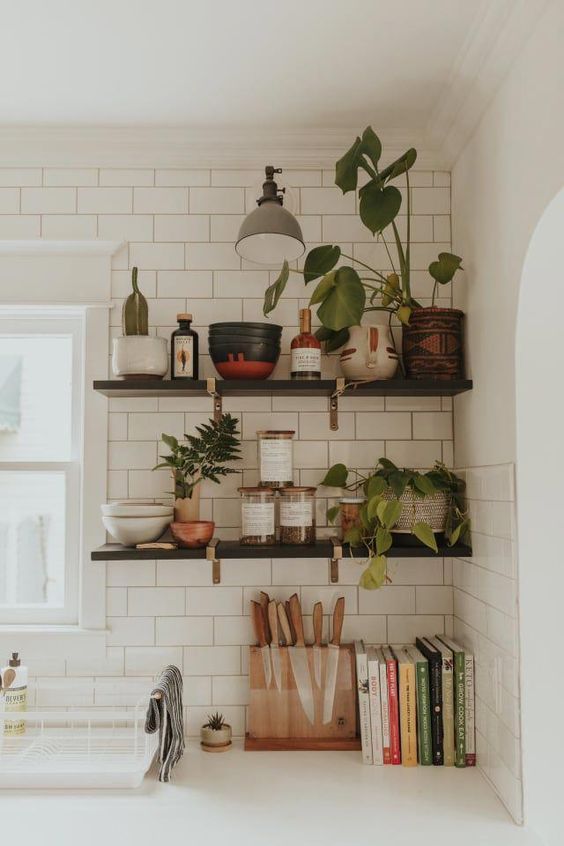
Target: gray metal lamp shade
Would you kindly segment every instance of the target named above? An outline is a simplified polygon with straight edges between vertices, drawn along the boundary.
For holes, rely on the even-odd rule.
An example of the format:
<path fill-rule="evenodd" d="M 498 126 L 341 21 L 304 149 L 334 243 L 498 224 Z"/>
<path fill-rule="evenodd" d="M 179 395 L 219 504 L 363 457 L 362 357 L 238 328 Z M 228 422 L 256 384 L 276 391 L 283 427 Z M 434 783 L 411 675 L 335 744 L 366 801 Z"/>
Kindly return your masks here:
<path fill-rule="evenodd" d="M 278 264 L 285 259 L 289 261 L 295 260 L 305 252 L 305 246 L 300 226 L 295 217 L 276 200 L 266 200 L 245 218 L 240 228 L 236 248 L 239 255 L 252 262 L 266 264 Z"/>

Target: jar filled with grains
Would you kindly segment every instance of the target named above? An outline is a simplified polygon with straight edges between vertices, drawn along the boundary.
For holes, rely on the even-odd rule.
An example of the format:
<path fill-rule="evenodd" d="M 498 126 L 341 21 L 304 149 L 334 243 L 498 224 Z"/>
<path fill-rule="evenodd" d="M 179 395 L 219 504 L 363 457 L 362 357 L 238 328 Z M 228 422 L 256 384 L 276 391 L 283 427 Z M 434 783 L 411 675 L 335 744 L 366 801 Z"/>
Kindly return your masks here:
<path fill-rule="evenodd" d="M 241 495 L 241 530 L 240 541 L 241 545 L 270 545 L 275 543 L 275 492 L 270 488 L 242 487 L 238 489 Z"/>
<path fill-rule="evenodd" d="M 257 431 L 259 483 L 260 487 L 281 488 L 293 485 L 293 443 L 292 439 L 295 433 L 293 430 L 282 431 L 268 430 L 268 431 Z"/>
<path fill-rule="evenodd" d="M 315 487 L 303 487 L 293 486 L 280 489 L 280 540 L 282 544 L 295 545 L 314 544 L 316 539 L 315 520 Z"/>

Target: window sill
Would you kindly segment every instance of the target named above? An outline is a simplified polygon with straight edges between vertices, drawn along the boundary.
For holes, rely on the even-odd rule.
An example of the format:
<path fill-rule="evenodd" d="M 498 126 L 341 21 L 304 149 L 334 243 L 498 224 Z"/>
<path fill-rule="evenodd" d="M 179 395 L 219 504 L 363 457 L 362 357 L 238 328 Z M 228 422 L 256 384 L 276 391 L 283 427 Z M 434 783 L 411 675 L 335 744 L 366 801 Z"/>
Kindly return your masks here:
<path fill-rule="evenodd" d="M 80 656 L 92 658 L 106 656 L 106 630 L 83 628 L 79 626 L 59 625 L 27 625 L 9 624 L 0 626 L 0 655 L 8 655 L 13 651 L 19 651 L 23 658 L 40 658 L 71 657 Z"/>

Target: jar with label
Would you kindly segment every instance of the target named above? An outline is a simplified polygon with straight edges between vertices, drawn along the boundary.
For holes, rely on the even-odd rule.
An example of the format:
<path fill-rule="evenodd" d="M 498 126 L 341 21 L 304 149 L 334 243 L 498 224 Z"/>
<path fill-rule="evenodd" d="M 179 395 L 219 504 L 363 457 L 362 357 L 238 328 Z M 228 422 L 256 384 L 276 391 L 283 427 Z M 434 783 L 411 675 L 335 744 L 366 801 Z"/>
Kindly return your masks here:
<path fill-rule="evenodd" d="M 291 342 L 291 378 L 297 380 L 317 380 L 321 378 L 321 342 L 311 333 L 311 312 L 309 308 L 304 308 L 299 311 L 300 331 Z"/>
<path fill-rule="evenodd" d="M 347 531 L 352 528 L 361 527 L 360 510 L 366 501 L 364 497 L 344 497 L 339 500 L 341 524 L 341 539 L 344 539 Z"/>
<path fill-rule="evenodd" d="M 293 486 L 293 443 L 292 439 L 295 433 L 293 430 L 283 431 L 269 430 L 269 431 L 257 431 L 258 447 L 259 486 L 263 487 L 278 488 Z"/>
<path fill-rule="evenodd" d="M 198 380 L 199 362 L 198 334 L 191 327 L 192 315 L 187 313 L 181 313 L 176 315 L 180 327 L 171 334 L 171 380 Z"/>
<path fill-rule="evenodd" d="M 275 492 L 270 488 L 242 487 L 238 489 L 241 495 L 241 530 L 240 541 L 241 545 L 270 545 L 275 543 Z"/>
<path fill-rule="evenodd" d="M 315 520 L 315 487 L 303 487 L 293 486 L 280 489 L 280 540 L 282 544 L 295 545 L 314 544 L 316 539 Z"/>

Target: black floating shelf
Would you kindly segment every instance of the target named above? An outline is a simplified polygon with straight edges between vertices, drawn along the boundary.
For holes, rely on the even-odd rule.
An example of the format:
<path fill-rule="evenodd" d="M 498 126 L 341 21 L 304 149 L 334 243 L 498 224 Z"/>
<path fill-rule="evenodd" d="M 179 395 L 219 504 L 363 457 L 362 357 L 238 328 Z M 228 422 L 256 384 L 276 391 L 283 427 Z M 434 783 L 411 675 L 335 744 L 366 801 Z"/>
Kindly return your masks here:
<path fill-rule="evenodd" d="M 472 380 L 405 379 L 380 380 L 348 387 L 345 395 L 384 396 L 453 396 L 472 389 Z M 312 395 L 329 397 L 336 391 L 336 380 L 332 379 L 307 381 L 287 380 L 216 380 L 215 389 L 220 396 L 253 396 L 259 394 L 276 394 L 280 396 Z M 177 396 L 181 397 L 202 396 L 207 395 L 207 384 L 205 379 L 188 383 L 180 381 L 148 379 L 124 380 L 102 380 L 94 381 L 93 386 L 95 390 L 109 397 L 158 397 Z"/>
<path fill-rule="evenodd" d="M 313 545 L 293 546 L 277 544 L 269 546 L 250 546 L 242 545 L 237 541 L 219 541 L 215 551 L 216 559 L 250 559 L 263 558 L 296 559 L 303 558 L 314 559 L 325 558 L 330 559 L 333 555 L 333 547 L 330 539 L 319 539 Z M 172 550 L 156 549 L 137 549 L 114 544 L 106 544 L 90 552 L 92 561 L 137 560 L 192 560 L 197 559 L 202 560 L 206 558 L 206 548 L 192 549 L 181 548 Z M 410 537 L 407 543 L 393 546 L 387 553 L 387 558 L 440 557 L 467 557 L 471 555 L 471 548 L 461 543 L 451 547 L 439 542 L 439 550 L 436 554 L 430 549 Z M 361 548 L 354 551 L 358 558 L 365 558 L 365 551 Z M 346 543 L 343 547 L 343 558 L 349 557 L 350 551 Z"/>

